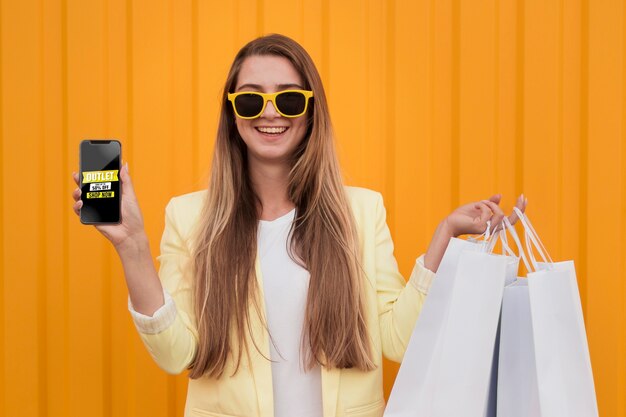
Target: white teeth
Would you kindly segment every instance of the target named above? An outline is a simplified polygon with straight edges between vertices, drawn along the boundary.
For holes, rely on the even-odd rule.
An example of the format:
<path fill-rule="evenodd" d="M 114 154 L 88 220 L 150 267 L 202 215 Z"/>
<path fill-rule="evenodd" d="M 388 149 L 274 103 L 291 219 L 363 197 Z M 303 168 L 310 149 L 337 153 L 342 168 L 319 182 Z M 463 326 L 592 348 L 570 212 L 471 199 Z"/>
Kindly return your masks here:
<path fill-rule="evenodd" d="M 263 133 L 278 134 L 282 133 L 287 130 L 287 127 L 257 127 L 257 131 L 258 130 Z"/>

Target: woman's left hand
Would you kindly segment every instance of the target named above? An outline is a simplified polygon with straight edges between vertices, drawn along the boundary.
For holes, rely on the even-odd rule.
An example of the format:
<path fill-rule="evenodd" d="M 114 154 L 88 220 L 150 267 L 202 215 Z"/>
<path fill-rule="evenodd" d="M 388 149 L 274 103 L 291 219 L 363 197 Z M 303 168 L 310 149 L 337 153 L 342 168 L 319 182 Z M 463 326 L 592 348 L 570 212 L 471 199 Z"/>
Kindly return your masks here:
<path fill-rule="evenodd" d="M 504 213 L 498 205 L 501 199 L 501 194 L 496 194 L 485 200 L 464 205 L 458 208 L 443 221 L 447 224 L 447 228 L 453 238 L 465 234 L 480 234 L 485 232 L 489 221 L 492 232 L 503 221 Z M 516 205 L 520 210 L 524 211 L 525 207 L 525 203 L 521 195 L 517 201 Z M 513 225 L 518 218 L 513 212 L 510 219 Z"/>
<path fill-rule="evenodd" d="M 480 234 L 486 232 L 488 221 L 490 225 L 491 231 L 495 231 L 502 222 L 504 218 L 504 214 L 499 205 L 501 198 L 501 194 L 497 194 L 488 199 L 477 202 L 464 205 L 455 210 L 440 223 L 433 237 L 425 256 L 424 262 L 425 267 L 436 273 L 450 238 L 459 236 L 465 234 Z M 524 212 L 528 201 L 521 195 L 516 202 L 516 207 Z M 514 225 L 518 218 L 514 211 L 509 217 L 509 221 Z"/>

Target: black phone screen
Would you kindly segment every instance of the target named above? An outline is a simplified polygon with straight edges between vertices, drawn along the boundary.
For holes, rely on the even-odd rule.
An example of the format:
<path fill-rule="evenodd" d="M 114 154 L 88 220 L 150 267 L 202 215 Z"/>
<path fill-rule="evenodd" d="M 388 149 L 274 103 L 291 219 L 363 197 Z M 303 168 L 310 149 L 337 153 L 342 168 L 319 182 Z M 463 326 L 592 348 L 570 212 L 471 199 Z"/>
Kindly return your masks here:
<path fill-rule="evenodd" d="M 85 224 L 120 223 L 121 188 L 119 176 L 121 152 L 121 145 L 119 141 L 113 140 L 83 140 L 80 145 L 80 175 L 81 199 L 83 203 L 80 213 L 81 222 Z"/>

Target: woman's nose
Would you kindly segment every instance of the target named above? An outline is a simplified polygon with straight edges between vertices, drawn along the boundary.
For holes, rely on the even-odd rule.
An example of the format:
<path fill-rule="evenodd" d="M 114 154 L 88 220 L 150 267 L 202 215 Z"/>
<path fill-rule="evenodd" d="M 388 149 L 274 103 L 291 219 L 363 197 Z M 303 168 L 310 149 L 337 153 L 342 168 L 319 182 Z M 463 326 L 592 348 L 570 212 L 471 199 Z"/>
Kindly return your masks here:
<path fill-rule="evenodd" d="M 266 106 L 262 115 L 262 117 L 271 118 L 278 117 L 282 116 L 277 111 L 272 101 L 268 101 Z"/>

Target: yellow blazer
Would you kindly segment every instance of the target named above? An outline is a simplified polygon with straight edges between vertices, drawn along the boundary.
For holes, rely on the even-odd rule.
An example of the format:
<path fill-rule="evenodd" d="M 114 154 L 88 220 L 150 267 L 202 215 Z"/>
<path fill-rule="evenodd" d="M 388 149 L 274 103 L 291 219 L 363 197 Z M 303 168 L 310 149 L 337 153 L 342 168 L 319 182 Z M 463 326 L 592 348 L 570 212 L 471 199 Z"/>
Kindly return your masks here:
<path fill-rule="evenodd" d="M 359 416 L 364 417 L 380 417 L 384 411 L 382 356 L 397 362 L 401 361 L 433 276 L 418 258 L 408 285 L 400 274 L 393 253 L 393 244 L 387 224 L 382 197 L 379 193 L 362 188 L 346 187 L 346 192 L 354 212 L 362 251 L 362 265 L 365 271 L 365 303 L 368 328 L 377 369 L 367 372 L 351 369 L 329 369 L 322 367 L 323 412 L 325 417 Z M 190 234 L 198 219 L 207 191 L 200 191 L 173 198 L 166 207 L 166 220 L 161 246 L 159 275 L 164 287 L 176 303 L 176 315 L 164 329 L 155 334 L 140 332 L 140 336 L 156 363 L 168 373 L 176 374 L 184 371 L 193 359 L 198 341 L 191 301 L 190 247 L 191 243 Z M 257 344 L 262 350 L 262 355 L 250 344 L 250 360 L 243 359 L 238 372 L 233 376 L 234 361 L 228 362 L 224 375 L 219 379 L 205 377 L 189 380 L 185 416 L 250 416 L 274 417 L 271 367 L 270 358 L 269 336 L 251 307 L 252 332 Z M 262 276 L 258 256 L 255 264 L 259 291 L 263 289 Z"/>

